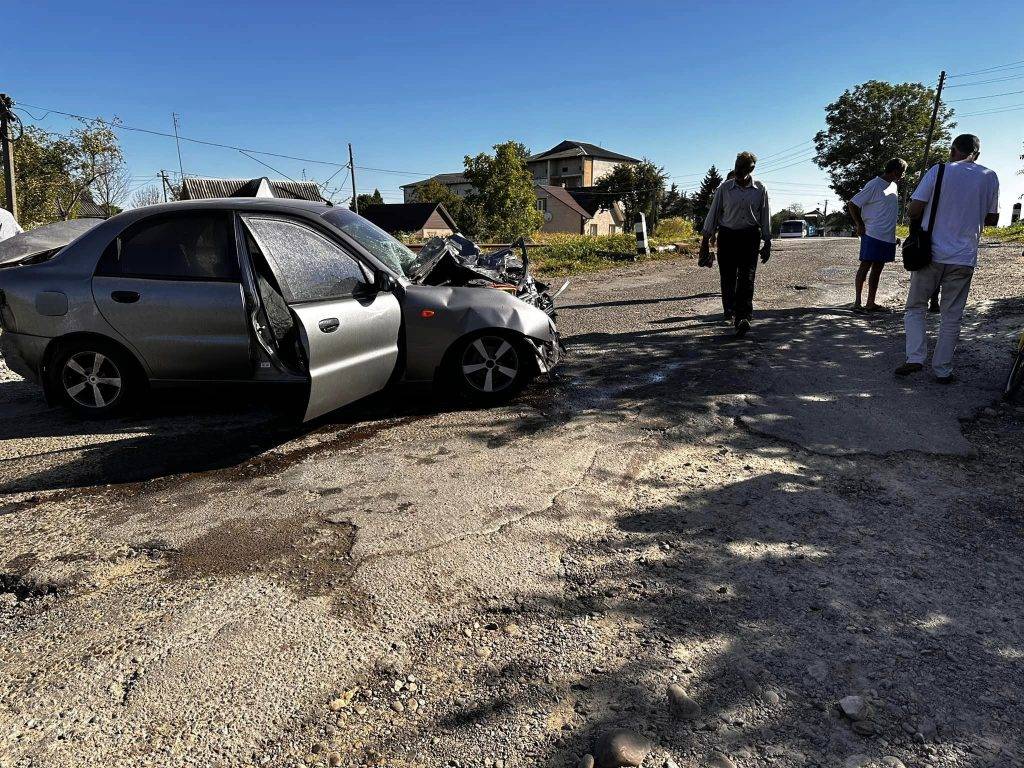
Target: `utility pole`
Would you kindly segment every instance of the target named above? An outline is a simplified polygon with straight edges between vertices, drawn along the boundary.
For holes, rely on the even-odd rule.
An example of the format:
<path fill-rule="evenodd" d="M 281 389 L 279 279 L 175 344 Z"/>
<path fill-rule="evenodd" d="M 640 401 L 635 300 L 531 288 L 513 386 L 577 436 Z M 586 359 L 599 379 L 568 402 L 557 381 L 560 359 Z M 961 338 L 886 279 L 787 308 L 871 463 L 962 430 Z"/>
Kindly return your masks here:
<path fill-rule="evenodd" d="M 0 93 L 0 141 L 4 171 L 4 180 L 6 192 L 6 206 L 16 219 L 18 218 L 17 195 L 15 184 L 15 172 L 13 150 L 13 138 L 10 134 L 12 124 L 15 120 L 12 109 L 14 102 L 7 94 Z"/>
<path fill-rule="evenodd" d="M 161 170 L 159 174 L 162 181 L 163 202 L 168 202 L 168 193 L 169 181 L 165 170 Z"/>
<path fill-rule="evenodd" d="M 353 153 L 351 142 L 348 146 L 350 161 L 349 165 L 352 183 L 352 189 L 353 211 L 358 215 L 358 202 L 356 186 L 356 177 Z"/>
<path fill-rule="evenodd" d="M 926 144 L 921 172 L 924 174 L 928 168 L 928 162 L 931 144 L 936 123 L 940 101 L 946 75 L 946 71 L 941 71 L 936 92 L 931 119 L 926 140 Z"/>
<path fill-rule="evenodd" d="M 179 161 L 179 170 L 182 180 L 184 177 L 182 158 L 180 148 L 180 140 L 178 134 L 178 116 L 176 113 L 172 113 L 172 117 L 176 142 L 178 159 Z"/>

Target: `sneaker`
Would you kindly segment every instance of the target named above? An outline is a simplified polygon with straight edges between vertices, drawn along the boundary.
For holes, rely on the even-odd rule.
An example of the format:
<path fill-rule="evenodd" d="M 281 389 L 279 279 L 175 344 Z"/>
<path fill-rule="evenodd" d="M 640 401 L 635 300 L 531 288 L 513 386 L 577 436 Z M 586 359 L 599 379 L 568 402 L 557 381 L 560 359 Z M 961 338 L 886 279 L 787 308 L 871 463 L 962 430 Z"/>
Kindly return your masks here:
<path fill-rule="evenodd" d="M 898 376 L 907 376 L 914 373 L 920 372 L 923 368 L 923 364 L 917 363 L 906 362 L 895 369 L 894 373 Z"/>
<path fill-rule="evenodd" d="M 730 324 L 733 324 L 734 320 L 734 313 L 728 311 L 723 313 L 723 322 Z"/>
<path fill-rule="evenodd" d="M 954 375 L 951 374 L 947 376 L 936 376 L 934 380 L 937 384 L 948 385 L 953 384 L 956 380 Z"/>
<path fill-rule="evenodd" d="M 736 336 L 742 338 L 749 331 L 750 327 L 750 322 L 747 318 L 742 318 L 736 322 L 735 333 Z"/>

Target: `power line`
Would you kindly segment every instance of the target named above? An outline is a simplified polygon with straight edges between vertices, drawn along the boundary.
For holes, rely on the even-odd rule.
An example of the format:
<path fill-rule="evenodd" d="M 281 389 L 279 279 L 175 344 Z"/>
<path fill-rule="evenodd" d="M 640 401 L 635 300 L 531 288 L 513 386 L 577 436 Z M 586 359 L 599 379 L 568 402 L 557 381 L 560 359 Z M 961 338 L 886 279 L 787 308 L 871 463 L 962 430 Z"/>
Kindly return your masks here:
<path fill-rule="evenodd" d="M 995 98 L 1003 96 L 1024 94 L 1024 90 L 1019 90 L 1019 91 L 999 93 L 1000 94 L 995 94 L 957 99 L 947 101 L 946 103 L 954 103 L 966 101 L 982 100 L 984 99 Z"/>
<path fill-rule="evenodd" d="M 355 167 L 360 170 L 364 170 L 394 174 L 416 176 L 431 176 L 432 174 L 417 172 L 387 169 L 356 165 Z"/>
<path fill-rule="evenodd" d="M 47 108 L 43 106 L 21 103 L 25 106 L 33 109 L 46 110 L 47 112 L 85 121 L 97 122 L 114 130 L 124 130 L 171 138 L 196 144 L 280 158 L 335 167 L 347 165 L 336 162 L 295 156 L 214 142 L 206 140 L 193 138 L 155 130 L 131 126 L 118 122 L 111 122 L 98 118 L 92 118 L 68 112 Z"/>
<path fill-rule="evenodd" d="M 949 78 L 964 77 L 987 73 L 995 71 L 1024 67 L 1024 61 L 1018 61 L 970 72 L 953 74 L 948 76 Z"/>
<path fill-rule="evenodd" d="M 340 170 L 346 168 L 349 164 L 297 156 L 222 143 L 133 126 L 118 122 L 107 121 L 100 118 L 91 118 L 77 114 L 21 102 L 19 106 L 34 120 L 39 122 L 51 113 L 81 120 L 97 122 L 114 130 L 123 130 L 144 133 L 212 147 L 234 150 L 248 155 L 249 153 L 335 167 Z M 430 176 L 427 173 L 356 165 L 357 169 L 383 173 L 413 176 Z M 23 107 L 46 111 L 40 119 Z M 272 168 L 276 173 L 282 173 Z"/>
<path fill-rule="evenodd" d="M 807 158 L 815 157 L 816 150 L 811 152 L 810 154 L 806 154 L 807 150 L 805 149 L 797 152 L 786 155 L 764 165 L 758 163 L 758 171 L 763 173 L 768 170 L 772 170 L 776 169 L 784 164 L 802 157 L 806 155 Z"/>
<path fill-rule="evenodd" d="M 248 153 L 240 149 L 239 152 L 248 158 L 273 171 L 283 176 L 290 181 L 297 183 L 297 182 L 286 174 L 270 165 L 262 161 Z"/>
<path fill-rule="evenodd" d="M 947 86 L 947 88 L 967 87 L 993 83 L 1003 82 L 1021 79 L 1024 79 L 1024 74 L 1020 74 L 1012 76 L 992 79 L 991 79 L 968 83 L 964 83 Z"/>
<path fill-rule="evenodd" d="M 780 151 L 758 158 L 759 162 L 760 162 L 788 153 L 793 150 L 802 147 L 807 144 L 813 143 L 813 139 L 810 139 Z"/>
<path fill-rule="evenodd" d="M 813 154 L 809 156 L 798 160 L 789 164 L 774 168 L 770 169 L 767 173 L 761 175 L 769 175 L 776 172 L 798 165 L 811 161 L 814 156 Z"/>
<path fill-rule="evenodd" d="M 798 164 L 813 159 L 817 152 L 813 152 L 800 156 L 791 156 L 786 158 L 780 163 L 769 164 L 768 167 L 760 167 L 756 170 L 761 174 L 770 173 L 785 168 L 792 167 L 792 165 Z"/>
<path fill-rule="evenodd" d="M 965 113 L 958 116 L 960 117 L 964 117 L 995 114 L 1017 111 L 1024 108 L 1024 104 L 1018 104 L 1016 105 L 1008 105 L 1004 107 L 990 109 L 972 113 Z"/>

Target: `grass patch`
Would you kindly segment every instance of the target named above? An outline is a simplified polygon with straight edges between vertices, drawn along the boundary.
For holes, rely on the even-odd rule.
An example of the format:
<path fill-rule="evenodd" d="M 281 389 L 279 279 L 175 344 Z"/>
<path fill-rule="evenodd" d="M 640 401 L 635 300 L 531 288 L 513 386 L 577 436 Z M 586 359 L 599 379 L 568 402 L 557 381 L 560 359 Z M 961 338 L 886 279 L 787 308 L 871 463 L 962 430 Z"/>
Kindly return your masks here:
<path fill-rule="evenodd" d="M 1015 225 L 1000 227 L 985 227 L 982 234 L 987 239 L 1005 242 L 1024 242 L 1024 222 L 1019 222 Z M 898 225 L 896 231 L 897 237 L 904 239 L 909 235 L 909 227 L 905 225 Z"/>
<path fill-rule="evenodd" d="M 1005 242 L 1024 242 L 1024 222 L 1019 222 L 1011 226 L 999 227 L 986 227 L 983 231 L 983 236 L 989 239 Z"/>
<path fill-rule="evenodd" d="M 594 236 L 562 233 L 539 233 L 533 239 L 543 247 L 530 250 L 531 263 L 534 270 L 538 275 L 555 276 L 598 271 L 623 265 L 623 260 L 611 258 L 607 255 L 611 253 L 632 254 L 636 252 L 636 239 L 633 233 Z M 648 239 L 652 247 L 663 245 L 678 245 L 678 250 L 664 253 L 652 252 L 650 256 L 638 259 L 643 261 L 665 260 L 679 257 L 681 253 L 697 253 L 698 238 L 691 224 L 683 219 L 670 218 L 661 222 L 655 236 Z"/>

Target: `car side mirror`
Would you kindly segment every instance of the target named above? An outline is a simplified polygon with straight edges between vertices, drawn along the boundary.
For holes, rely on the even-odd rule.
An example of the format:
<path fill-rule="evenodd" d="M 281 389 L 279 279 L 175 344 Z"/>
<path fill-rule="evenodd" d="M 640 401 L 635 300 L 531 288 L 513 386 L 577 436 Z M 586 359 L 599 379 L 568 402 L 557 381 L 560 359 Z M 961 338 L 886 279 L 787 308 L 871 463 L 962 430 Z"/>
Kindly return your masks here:
<path fill-rule="evenodd" d="M 374 288 L 379 292 L 392 292 L 397 288 L 398 284 L 394 277 L 390 274 L 382 270 L 380 270 L 375 273 Z"/>

